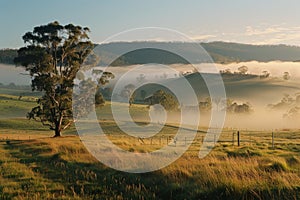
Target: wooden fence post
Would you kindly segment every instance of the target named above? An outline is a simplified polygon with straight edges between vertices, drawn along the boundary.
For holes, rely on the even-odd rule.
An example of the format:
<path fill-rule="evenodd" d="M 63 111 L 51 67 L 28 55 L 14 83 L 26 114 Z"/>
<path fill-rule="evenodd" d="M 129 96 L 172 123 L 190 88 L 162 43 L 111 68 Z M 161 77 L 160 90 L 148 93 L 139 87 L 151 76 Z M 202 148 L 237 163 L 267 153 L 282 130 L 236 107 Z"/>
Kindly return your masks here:
<path fill-rule="evenodd" d="M 272 148 L 274 149 L 275 148 L 274 141 L 274 132 L 272 132 Z"/>
<path fill-rule="evenodd" d="M 238 131 L 237 133 L 238 145 L 239 147 L 240 145 L 240 132 Z"/>
<path fill-rule="evenodd" d="M 234 147 L 234 142 L 235 132 L 233 132 L 232 135 L 232 144 Z"/>

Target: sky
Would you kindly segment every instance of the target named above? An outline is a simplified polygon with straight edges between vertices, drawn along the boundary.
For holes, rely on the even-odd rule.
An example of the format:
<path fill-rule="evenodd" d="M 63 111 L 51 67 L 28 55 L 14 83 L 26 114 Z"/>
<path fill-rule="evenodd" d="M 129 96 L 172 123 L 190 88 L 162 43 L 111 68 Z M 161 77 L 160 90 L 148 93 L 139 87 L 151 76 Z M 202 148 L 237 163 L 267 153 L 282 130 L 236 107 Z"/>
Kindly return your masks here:
<path fill-rule="evenodd" d="M 5 0 L 0 0 L 0 22 L 1 26 L 0 37 L 0 48 L 20 48 L 23 44 L 21 37 L 28 31 L 32 31 L 34 26 L 45 24 L 54 21 L 58 21 L 62 24 L 72 23 L 77 25 L 86 26 L 91 29 L 90 37 L 93 42 L 100 43 L 115 34 L 130 29 L 145 27 L 159 27 L 171 29 L 178 31 L 197 41 L 222 41 L 255 44 L 284 44 L 300 46 L 300 0 L 294 0 L 184 0 L 87 0 Z M 134 35 L 130 40 L 135 40 Z"/>

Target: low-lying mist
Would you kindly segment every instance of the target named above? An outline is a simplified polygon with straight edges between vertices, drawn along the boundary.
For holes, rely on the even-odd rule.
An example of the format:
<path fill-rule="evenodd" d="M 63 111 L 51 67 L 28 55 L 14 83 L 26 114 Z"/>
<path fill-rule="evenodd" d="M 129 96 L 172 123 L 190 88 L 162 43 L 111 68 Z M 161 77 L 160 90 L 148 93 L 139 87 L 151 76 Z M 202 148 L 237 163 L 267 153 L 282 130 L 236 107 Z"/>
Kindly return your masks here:
<path fill-rule="evenodd" d="M 0 83 L 5 84 L 15 83 L 17 85 L 28 85 L 31 83 L 31 79 L 29 75 L 24 75 L 26 74 L 25 70 L 20 67 L 15 67 L 14 65 L 10 65 L 0 64 Z"/>
<path fill-rule="evenodd" d="M 228 99 L 239 104 L 248 103 L 251 107 L 252 111 L 248 113 L 227 113 L 224 127 L 238 129 L 266 130 L 285 129 L 294 129 L 300 128 L 300 124 L 298 123 L 300 115 L 287 116 L 287 113 L 294 107 L 292 106 L 287 107 L 284 109 L 270 109 L 269 105 L 279 103 L 285 95 L 295 96 L 300 90 L 300 62 L 284 62 L 276 61 L 265 63 L 253 61 L 254 62 L 249 62 L 225 64 L 202 64 L 196 65 L 203 73 L 207 72 L 211 72 L 210 67 L 216 66 L 218 70 L 224 70 L 229 68 L 233 73 L 238 71 L 239 66 L 248 66 L 248 74 L 261 75 L 263 71 L 268 71 L 270 74 L 270 78 L 264 79 L 247 77 L 235 78 L 224 81 Z M 151 80 L 155 82 L 172 80 L 176 85 L 176 79 L 180 77 L 183 73 L 192 73 L 194 68 L 190 65 L 178 65 L 180 64 L 170 66 L 179 73 L 176 73 L 160 70 L 154 65 L 149 67 L 149 70 L 145 71 L 137 72 L 130 77 L 127 81 L 128 84 L 135 84 L 138 82 L 140 74 L 143 74 L 145 80 Z M 114 82 L 118 81 L 118 74 L 120 76 L 136 66 L 129 66 L 125 67 L 108 67 L 113 73 L 117 74 L 117 78 Z M 205 127 L 209 125 L 211 115 L 209 113 L 201 112 L 200 126 Z M 169 113 L 168 120 L 169 123 L 177 123 L 181 120 L 179 114 Z M 193 123 L 197 114 L 191 110 L 189 117 L 190 122 Z M 291 76 L 290 80 L 284 80 L 283 77 L 284 72 L 288 72 Z M 189 98 L 188 93 L 186 98 Z"/>
<path fill-rule="evenodd" d="M 267 105 L 279 103 L 285 94 L 294 95 L 300 91 L 299 87 L 300 83 L 300 62 L 281 62 L 277 61 L 265 63 L 253 61 L 251 62 L 224 64 L 214 64 L 218 70 L 230 69 L 232 72 L 237 71 L 240 66 L 248 66 L 248 73 L 260 75 L 264 71 L 270 72 L 271 78 L 264 80 L 255 79 L 251 80 L 246 80 L 232 81 L 226 86 L 227 98 L 238 103 L 249 103 L 253 110 L 251 113 L 244 114 L 227 113 L 224 126 L 228 128 L 244 129 L 271 130 L 279 129 L 300 128 L 299 115 L 294 115 L 291 117 L 286 117 L 287 113 L 293 108 L 291 106 L 281 110 L 271 109 Z M 170 66 L 176 71 L 165 71 L 159 68 L 159 66 L 153 67 L 146 71 L 137 72 L 130 74 L 123 84 L 136 84 L 143 79 L 154 82 L 171 80 L 175 80 L 180 77 L 185 73 L 189 73 L 193 71 L 192 65 L 178 65 Z M 30 84 L 30 77 L 22 74 L 25 71 L 12 65 L 6 65 L 0 64 L 0 82 L 6 84 L 13 82 L 20 85 L 24 84 L 26 85 Z M 119 67 L 110 67 L 106 70 L 113 72 L 116 76 L 116 79 L 112 80 L 110 84 L 112 85 L 116 83 L 121 75 L 127 72 L 135 66 L 121 66 Z M 200 126 L 207 127 L 211 117 L 209 113 L 201 112 L 200 122 Z M 178 114 L 170 113 L 168 119 L 169 122 L 178 123 L 180 119 Z M 209 68 L 213 64 L 198 64 L 199 68 L 204 72 L 210 72 Z M 289 72 L 291 79 L 286 81 L 282 79 L 283 72 Z M 192 124 L 196 114 L 191 111 L 188 119 Z M 104 87 L 110 87 L 109 84 Z"/>
<path fill-rule="evenodd" d="M 284 111 L 272 111 L 267 108 L 257 108 L 252 113 L 235 114 L 227 112 L 224 123 L 224 128 L 234 129 L 239 130 L 258 130 L 265 131 L 267 130 L 271 131 L 287 129 L 300 129 L 299 118 L 290 118 L 284 117 Z M 210 126 L 211 119 L 211 114 L 206 112 L 200 112 L 200 120 L 199 127 L 204 129 Z M 179 124 L 181 119 L 180 113 L 169 112 L 167 116 L 167 123 L 174 124 Z M 185 121 L 188 121 L 188 123 L 183 125 L 183 126 L 191 124 L 194 124 L 197 117 L 198 112 L 190 111 L 189 115 L 185 117 Z M 221 125 L 222 121 L 217 122 Z M 154 119 L 154 121 L 160 121 Z"/>

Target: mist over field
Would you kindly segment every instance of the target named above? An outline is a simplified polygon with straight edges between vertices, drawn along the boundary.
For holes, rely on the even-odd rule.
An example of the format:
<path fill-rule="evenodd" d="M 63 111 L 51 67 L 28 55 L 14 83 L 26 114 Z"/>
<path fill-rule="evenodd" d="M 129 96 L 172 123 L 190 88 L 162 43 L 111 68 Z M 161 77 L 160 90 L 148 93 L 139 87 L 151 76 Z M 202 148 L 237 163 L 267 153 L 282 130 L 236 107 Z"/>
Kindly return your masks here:
<path fill-rule="evenodd" d="M 224 77 L 224 82 L 226 89 L 226 94 L 228 99 L 239 104 L 247 103 L 251 105 L 252 112 L 245 114 L 237 114 L 227 113 L 225 123 L 225 127 L 229 128 L 238 129 L 267 130 L 300 128 L 297 118 L 293 117 L 291 118 L 285 117 L 294 105 L 287 106 L 282 109 L 270 109 L 269 104 L 279 104 L 285 95 L 289 95 L 294 99 L 300 91 L 300 63 L 296 62 L 281 62 L 277 61 L 265 63 L 253 61 L 249 62 L 226 64 L 197 64 L 202 73 L 211 73 L 210 68 L 215 66 L 219 70 L 229 69 L 233 72 L 237 72 L 239 67 L 247 65 L 249 74 L 261 75 L 263 71 L 267 71 L 271 74 L 269 78 L 265 79 L 261 79 L 258 77 Z M 136 71 L 130 74 L 128 79 L 123 80 L 122 85 L 130 84 L 139 85 L 138 81 L 140 74 L 144 74 L 145 82 L 155 82 L 159 84 L 159 82 L 168 82 L 173 85 L 177 85 L 180 89 L 182 83 L 178 79 L 180 73 L 189 73 L 193 71 L 192 65 L 178 65 L 171 65 L 171 68 L 178 72 L 178 73 L 164 69 L 160 69 L 155 65 L 149 65 L 148 71 Z M 209 96 L 203 87 L 202 81 L 191 75 L 186 77 L 195 87 L 199 94 L 199 101 L 202 101 Z M 111 82 L 113 86 L 122 75 L 138 66 L 109 67 L 107 70 L 116 74 L 116 79 Z M 210 121 L 210 114 L 202 112 L 200 126 L 207 127 Z M 173 115 L 168 118 L 169 122 L 173 122 L 178 123 L 181 118 L 177 115 Z M 283 77 L 284 72 L 288 72 L 291 76 L 290 80 L 284 80 Z M 145 89 L 152 92 L 159 88 L 151 86 L 146 86 Z M 190 115 L 191 124 L 195 117 L 196 113 L 191 110 Z M 186 98 L 190 98 L 189 93 Z"/>
<path fill-rule="evenodd" d="M 293 107 L 289 107 L 279 110 L 270 110 L 268 104 L 276 104 L 281 102 L 282 98 L 287 94 L 293 97 L 300 91 L 300 81 L 298 81 L 300 74 L 300 62 L 281 62 L 277 61 L 265 63 L 253 61 L 248 62 L 225 64 L 197 64 L 202 73 L 210 73 L 212 67 L 217 67 L 217 70 L 222 70 L 229 69 L 233 72 L 238 71 L 239 66 L 248 66 L 248 73 L 260 75 L 264 71 L 270 72 L 271 76 L 268 80 L 261 80 L 258 78 L 245 79 L 245 80 L 224 79 L 227 98 L 239 104 L 245 103 L 249 103 L 254 111 L 248 114 L 233 114 L 227 113 L 225 127 L 240 129 L 255 129 L 260 130 L 269 129 L 267 130 L 294 128 L 300 128 L 300 125 L 297 120 L 283 117 Z M 110 67 L 105 70 L 113 72 L 116 76 L 107 87 L 114 85 L 123 75 L 127 73 L 126 77 L 121 85 L 125 86 L 129 84 L 138 85 L 142 85 L 145 83 L 138 83 L 141 74 L 145 75 L 144 80 L 149 83 L 170 82 L 180 85 L 179 78 L 181 73 L 189 73 L 193 71 L 192 65 L 182 65 L 178 64 L 167 67 L 163 67 L 159 65 L 149 64 L 147 71 L 141 70 L 130 71 L 138 66 L 131 66 Z M 0 64 L 0 82 L 6 85 L 13 82 L 17 85 L 30 85 L 30 77 L 25 75 L 25 71 L 12 65 L 8 65 Z M 209 126 L 210 114 L 201 112 L 201 126 Z M 204 92 L 202 87 L 196 86 L 196 90 L 199 90 L 199 102 L 209 96 Z M 291 80 L 283 80 L 282 76 L 284 72 L 288 72 L 291 76 Z M 179 122 L 179 116 L 173 116 L 168 119 L 174 122 Z M 198 80 L 191 77 L 189 79 L 196 85 Z M 193 115 L 197 114 L 191 111 L 190 120 L 194 119 Z M 204 84 L 199 82 L 199 85 Z M 155 89 L 150 88 L 150 91 Z M 189 98 L 188 93 L 186 98 Z M 115 91 L 119 93 L 120 91 Z"/>
<path fill-rule="evenodd" d="M 215 67 L 220 70 L 229 69 L 233 72 L 238 70 L 239 67 L 243 66 L 247 66 L 249 70 L 248 69 L 248 73 L 260 75 L 265 70 L 270 72 L 272 77 L 282 77 L 284 72 L 290 72 L 292 79 L 300 77 L 300 62 L 284 62 L 280 61 L 264 62 L 250 61 L 252 62 L 245 62 L 225 64 L 214 64 L 216 63 L 210 64 L 206 63 L 200 64 L 193 64 L 193 66 L 199 67 L 203 73 L 210 72 L 211 67 Z M 172 68 L 178 71 L 178 73 L 193 70 L 192 65 L 176 64 L 168 65 Z M 108 70 L 117 74 L 120 73 L 124 73 L 136 66 L 115 66 L 113 67 L 109 67 Z M 163 71 L 162 72 L 156 67 L 151 67 L 153 68 L 148 70 L 154 74 L 162 75 Z M 169 74 L 168 78 L 174 77 L 174 74 Z"/>
<path fill-rule="evenodd" d="M 251 61 L 253 62 L 249 62 L 233 63 L 224 65 L 220 64 L 216 64 L 216 66 L 220 69 L 224 69 L 228 68 L 232 70 L 233 71 L 237 71 L 237 68 L 241 66 L 247 66 L 249 70 L 249 73 L 256 74 L 260 74 L 265 70 L 269 71 L 271 74 L 271 76 L 278 77 L 282 77 L 282 76 L 284 72 L 288 72 L 291 74 L 292 78 L 299 78 L 300 76 L 300 62 L 285 62 L 277 61 L 267 62 L 263 62 Z"/>
<path fill-rule="evenodd" d="M 246 62 L 225 64 L 193 64 L 198 67 L 203 68 L 202 73 L 210 72 L 209 67 L 216 66 L 219 70 L 223 70 L 228 68 L 232 71 L 237 71 L 238 67 L 243 66 L 247 66 L 249 69 L 249 73 L 257 74 L 261 74 L 265 70 L 270 72 L 272 77 L 282 77 L 284 72 L 289 72 L 291 76 L 291 80 L 300 77 L 300 62 L 283 62 L 279 61 L 265 62 L 261 62 L 254 61 L 250 62 Z M 6 84 L 13 82 L 20 85 L 25 84 L 27 85 L 30 84 L 30 77 L 23 74 L 23 73 L 27 73 L 20 67 L 16 67 L 13 65 L 0 64 L 0 82 Z M 122 74 L 126 72 L 134 66 L 122 66 L 120 67 L 109 67 L 108 70 L 116 74 Z M 179 72 L 184 72 L 193 70 L 192 66 L 190 65 L 175 64 L 170 66 Z M 148 71 L 152 73 L 151 77 L 155 78 L 155 75 L 161 76 L 164 71 L 162 71 L 158 68 L 153 68 Z M 168 78 L 173 78 L 175 73 L 171 73 L 173 74 L 168 74 Z M 133 76 L 137 74 L 133 74 L 132 77 L 135 82 L 135 77 Z"/>
<path fill-rule="evenodd" d="M 29 76 L 23 74 L 26 73 L 25 70 L 20 67 L 15 67 L 14 65 L 10 65 L 0 64 L 0 83 L 7 84 L 11 83 L 15 83 L 17 85 L 29 85 L 31 82 L 31 80 Z"/>

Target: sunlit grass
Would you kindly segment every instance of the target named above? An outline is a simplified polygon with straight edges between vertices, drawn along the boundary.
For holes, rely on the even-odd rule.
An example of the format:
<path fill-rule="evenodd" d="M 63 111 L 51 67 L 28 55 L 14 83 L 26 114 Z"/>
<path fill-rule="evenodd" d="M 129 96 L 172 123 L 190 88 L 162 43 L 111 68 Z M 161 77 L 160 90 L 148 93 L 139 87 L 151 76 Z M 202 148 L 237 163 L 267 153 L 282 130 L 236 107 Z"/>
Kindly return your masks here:
<path fill-rule="evenodd" d="M 299 193 L 300 167 L 300 158 L 299 151 L 292 151 L 278 143 L 276 150 L 270 149 L 268 145 L 262 146 L 254 142 L 251 147 L 243 143 L 241 147 L 233 146 L 229 143 L 218 143 L 210 155 L 203 159 L 198 159 L 198 152 L 201 144 L 195 141 L 187 152 L 179 159 L 169 166 L 158 171 L 139 175 L 123 173 L 108 168 L 97 161 L 85 148 L 81 142 L 79 137 L 75 135 L 65 136 L 61 138 L 49 138 L 50 132 L 47 136 L 43 130 L 31 135 L 32 139 L 11 139 L 9 143 L 5 140 L 0 142 L 1 162 L 1 181 L 2 193 L 7 197 L 25 198 L 31 193 L 37 194 L 41 197 L 82 198 L 117 198 L 121 199 L 132 198 L 171 198 L 180 199 L 189 197 L 194 199 L 201 198 L 211 198 L 215 197 L 231 199 L 231 197 L 248 199 L 277 197 L 281 199 L 287 199 L 296 198 Z M 160 148 L 159 144 L 141 144 L 138 140 L 122 137 L 117 133 L 107 135 L 115 144 L 129 151 L 131 147 L 135 152 L 146 152 Z M 115 126 L 111 122 L 106 127 Z"/>
<path fill-rule="evenodd" d="M 0 199 L 300 199 L 300 130 L 276 131 L 274 149 L 272 145 L 272 131 L 262 131 L 240 130 L 241 146 L 237 147 L 236 130 L 224 129 L 212 152 L 202 160 L 197 157 L 204 138 L 206 129 L 201 127 L 193 141 L 178 138 L 177 145 L 182 146 L 191 145 L 186 153 L 176 161 L 167 167 L 154 172 L 143 174 L 132 174 L 120 172 L 109 168 L 95 159 L 84 146 L 77 134 L 74 127 L 64 133 L 62 138 L 50 138 L 54 134 L 39 123 L 22 118 L 0 118 Z M 178 130 L 175 124 L 163 128 L 161 132 L 152 137 L 140 139 L 126 135 L 118 128 L 111 115 L 108 104 L 101 110 L 102 119 L 99 114 L 99 122 L 105 133 L 114 144 L 130 152 L 139 153 L 151 152 L 169 144 L 170 148 L 176 148 L 173 140 Z M 147 107 L 142 105 L 134 105 L 131 112 L 132 116 L 138 119 L 148 113 Z M 34 101 L 24 99 L 16 109 L 27 108 L 34 104 Z M 9 99 L 1 105 L 2 107 L 19 102 L 16 97 L 4 96 Z"/>

